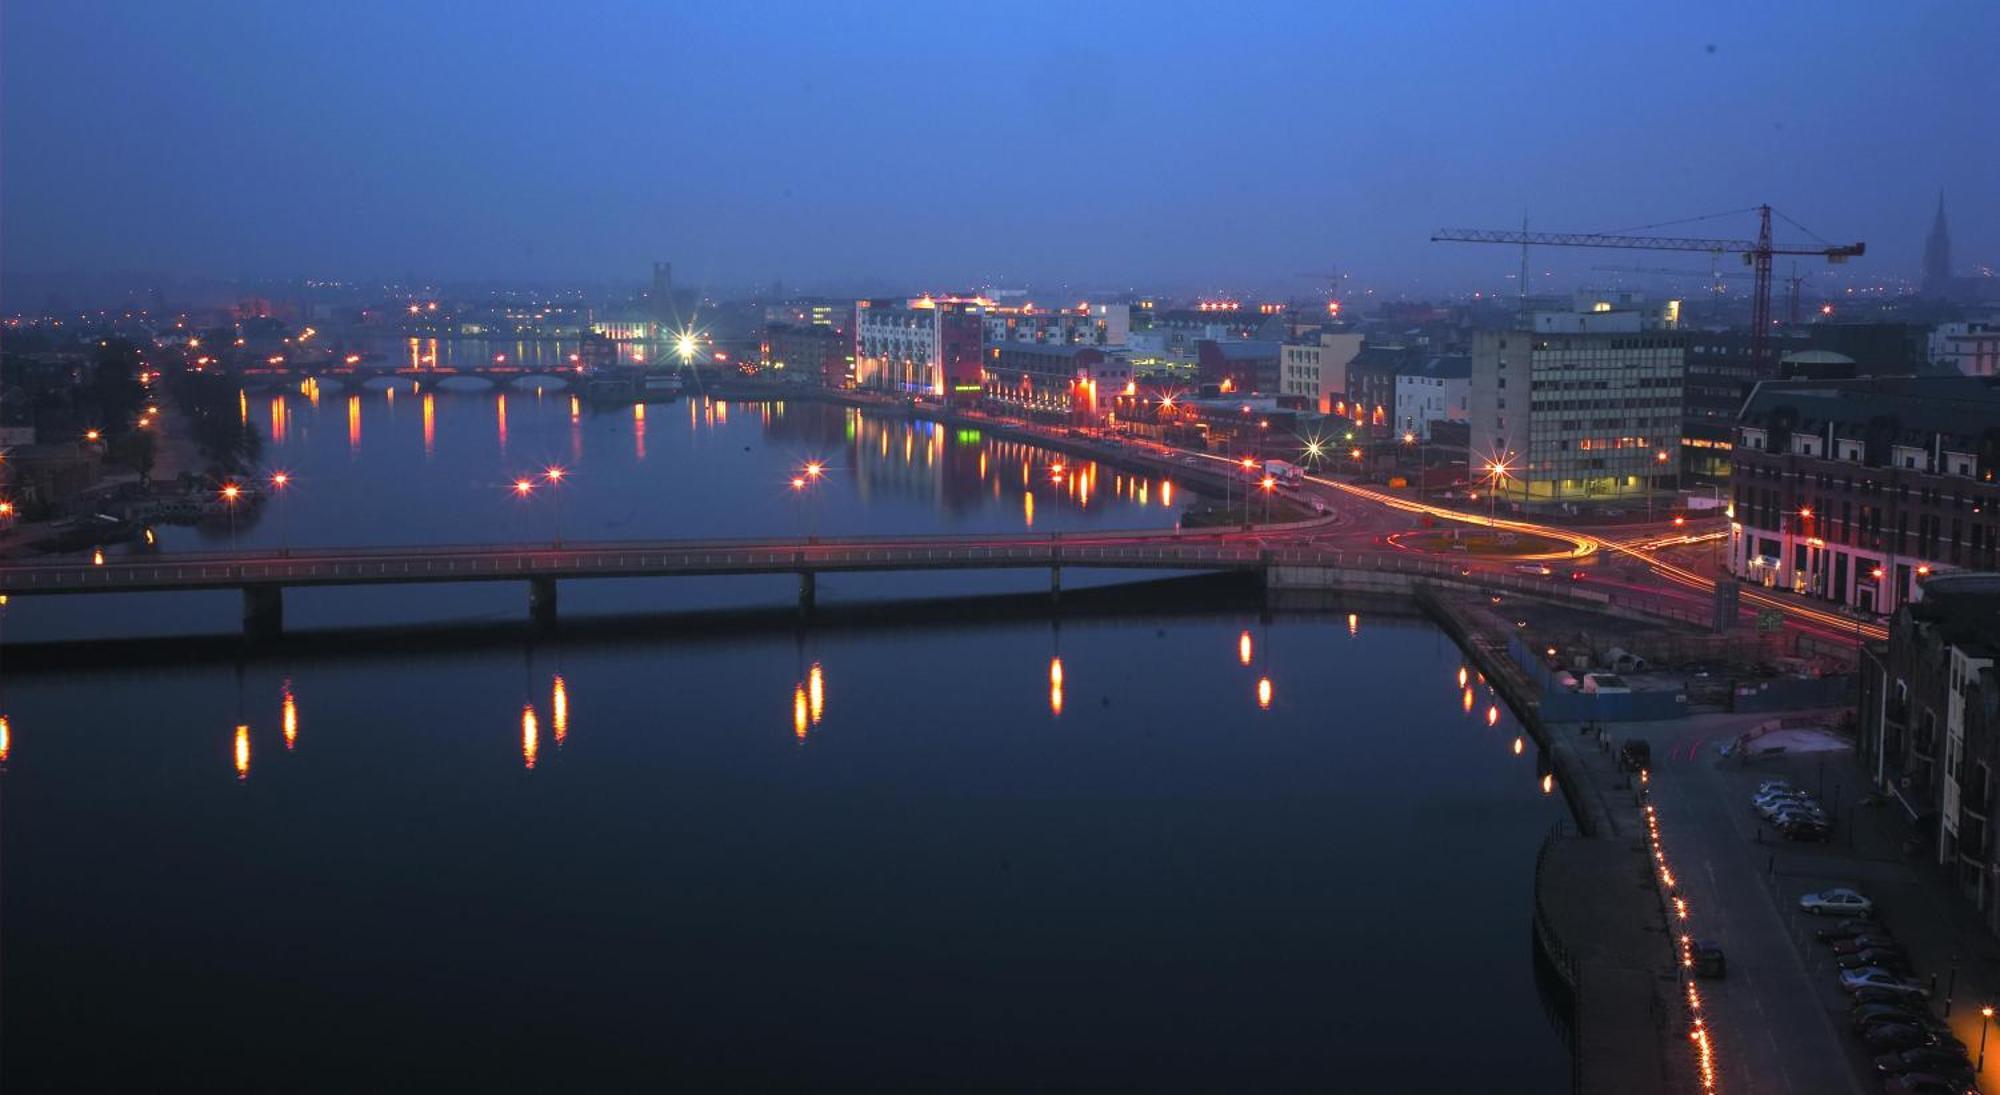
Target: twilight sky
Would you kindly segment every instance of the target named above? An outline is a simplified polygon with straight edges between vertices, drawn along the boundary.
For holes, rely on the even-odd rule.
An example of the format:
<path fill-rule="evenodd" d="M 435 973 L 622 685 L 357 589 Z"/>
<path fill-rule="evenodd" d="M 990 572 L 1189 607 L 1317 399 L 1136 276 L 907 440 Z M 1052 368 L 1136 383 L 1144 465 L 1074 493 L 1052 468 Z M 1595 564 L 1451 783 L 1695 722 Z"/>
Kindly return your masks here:
<path fill-rule="evenodd" d="M 1618 230 L 1769 202 L 1832 241 L 1867 240 L 1862 273 L 1913 276 L 1938 188 L 1946 190 L 1959 269 L 2000 261 L 2000 143 L 1991 139 L 2000 91 L 2000 3 L 1809 3 L 1076 3 L 944 4 L 378 0 L 303 2 L 8 0 L 0 6 L 0 264 L 12 272 L 136 270 L 226 276 L 641 279 L 651 258 L 672 258 L 682 284 L 766 281 L 812 286 L 1066 282 L 1084 288 L 1311 290 L 1295 273 L 1337 269 L 1384 291 L 1506 287 L 1518 250 L 1427 242 L 1439 226 Z M 1700 255 L 1542 251 L 1537 266 L 1706 267 Z M 1689 234 L 1741 237 L 1755 226 L 1743 217 L 1685 227 Z"/>

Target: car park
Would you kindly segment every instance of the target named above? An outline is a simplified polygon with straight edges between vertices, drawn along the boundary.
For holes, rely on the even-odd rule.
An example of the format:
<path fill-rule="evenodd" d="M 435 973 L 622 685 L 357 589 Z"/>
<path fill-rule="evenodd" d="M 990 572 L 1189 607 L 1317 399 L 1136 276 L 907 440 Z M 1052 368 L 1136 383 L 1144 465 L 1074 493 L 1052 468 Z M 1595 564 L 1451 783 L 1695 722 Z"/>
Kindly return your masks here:
<path fill-rule="evenodd" d="M 1872 902 L 1863 895 L 1849 888 L 1838 887 L 1816 893 L 1811 893 L 1801 896 L 1798 903 L 1801 910 L 1814 915 L 1844 915 L 1865 917 L 1871 915 L 1873 910 Z"/>
<path fill-rule="evenodd" d="M 1889 971 L 1876 967 L 1840 971 L 1842 986 L 1852 991 L 1862 988 L 1878 988 L 1902 992 L 1915 997 L 1928 997 L 1928 990 L 1920 983 L 1903 978 Z"/>

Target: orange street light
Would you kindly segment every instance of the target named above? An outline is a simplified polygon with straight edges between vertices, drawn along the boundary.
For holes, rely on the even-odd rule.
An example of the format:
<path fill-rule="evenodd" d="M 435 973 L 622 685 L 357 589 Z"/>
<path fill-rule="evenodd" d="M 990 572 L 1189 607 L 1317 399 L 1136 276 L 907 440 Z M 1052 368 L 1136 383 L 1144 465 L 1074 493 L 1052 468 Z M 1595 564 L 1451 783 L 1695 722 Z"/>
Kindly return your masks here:
<path fill-rule="evenodd" d="M 824 471 L 823 465 L 817 461 L 812 461 L 805 464 L 805 471 L 806 477 L 813 480 L 817 480 L 823 475 Z"/>
<path fill-rule="evenodd" d="M 95 443 L 100 440 L 102 435 L 100 430 L 93 428 L 86 431 L 84 435 L 86 441 Z"/>
<path fill-rule="evenodd" d="M 559 484 L 567 473 L 565 469 L 556 465 L 550 465 L 544 472 L 545 477 L 551 484 Z"/>
<path fill-rule="evenodd" d="M 513 489 L 516 496 L 525 498 L 530 495 L 533 489 L 534 485 L 532 481 L 526 478 L 516 479 L 513 485 Z"/>

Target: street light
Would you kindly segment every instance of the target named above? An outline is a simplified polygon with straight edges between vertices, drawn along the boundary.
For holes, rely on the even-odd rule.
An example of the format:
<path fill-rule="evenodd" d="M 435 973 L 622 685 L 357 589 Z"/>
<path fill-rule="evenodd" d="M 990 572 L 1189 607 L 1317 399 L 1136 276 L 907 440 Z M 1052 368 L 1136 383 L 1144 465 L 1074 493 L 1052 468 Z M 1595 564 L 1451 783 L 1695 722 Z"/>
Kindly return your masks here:
<path fill-rule="evenodd" d="M 277 498 L 281 538 L 281 555 L 289 555 L 288 529 L 285 517 L 284 496 L 291 480 L 288 472 L 280 470 L 271 475 L 269 481 Z"/>
<path fill-rule="evenodd" d="M 1256 463 L 1254 458 L 1246 456 L 1240 463 L 1247 481 L 1255 471 Z M 1251 496 L 1247 485 L 1244 493 L 1245 507 L 1244 523 L 1246 528 L 1251 524 L 1250 508 L 1251 502 Z"/>
<path fill-rule="evenodd" d="M 1981 1008 L 1980 1012 L 1982 1019 L 1980 1045 L 1975 1073 L 1983 1073 L 1983 1063 L 1986 1046 L 1987 1032 L 1995 1013 L 1995 1008 L 1989 1005 Z"/>
<path fill-rule="evenodd" d="M 554 546 L 559 550 L 562 544 L 561 523 L 561 493 L 559 488 L 567 473 L 565 469 L 558 465 L 549 465 L 544 472 L 544 478 L 549 483 L 554 500 Z"/>
<path fill-rule="evenodd" d="M 792 482 L 793 491 L 806 494 L 805 501 L 808 511 L 809 526 L 808 543 L 817 541 L 817 492 L 812 489 L 818 486 L 825 474 L 825 468 L 822 462 L 814 460 L 805 463 L 799 474 L 793 477 Z M 1061 465 L 1057 464 L 1056 474 L 1059 479 L 1061 472 Z"/>
<path fill-rule="evenodd" d="M 236 546 L 235 507 L 241 493 L 239 485 L 233 482 L 227 482 L 219 492 L 228 512 L 230 528 L 230 544 L 232 552 Z"/>
<path fill-rule="evenodd" d="M 1264 492 L 1266 501 L 1265 508 L 1265 522 L 1268 526 L 1270 522 L 1271 497 L 1277 480 L 1271 475 L 1265 475 L 1259 483 Z"/>

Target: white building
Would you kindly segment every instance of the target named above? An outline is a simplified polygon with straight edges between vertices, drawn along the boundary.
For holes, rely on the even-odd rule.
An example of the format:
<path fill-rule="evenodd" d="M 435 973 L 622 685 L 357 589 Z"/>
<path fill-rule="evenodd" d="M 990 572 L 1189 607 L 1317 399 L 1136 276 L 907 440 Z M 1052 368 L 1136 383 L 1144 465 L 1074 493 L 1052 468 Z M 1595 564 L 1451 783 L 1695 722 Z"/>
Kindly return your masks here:
<path fill-rule="evenodd" d="M 1395 414 L 1395 432 L 1399 435 L 1412 434 L 1421 440 L 1429 440 L 1431 423 L 1438 421 L 1466 421 L 1470 414 L 1471 360 L 1464 356 L 1433 358 L 1419 371 L 1396 375 Z"/>
<path fill-rule="evenodd" d="M 1941 324 L 1933 331 L 1929 340 L 1929 357 L 1932 362 L 1950 366 L 1963 375 L 1974 376 L 2000 376 L 2000 317 L 1981 320 Z"/>
<path fill-rule="evenodd" d="M 1334 404 L 1345 399 L 1348 389 L 1348 367 L 1360 353 L 1364 336 L 1358 332 L 1313 330 L 1281 344 L 1279 361 L 1279 394 L 1288 406 L 1307 406 L 1321 414 L 1335 414 Z"/>

